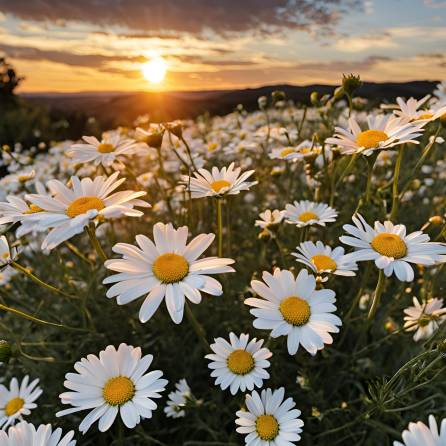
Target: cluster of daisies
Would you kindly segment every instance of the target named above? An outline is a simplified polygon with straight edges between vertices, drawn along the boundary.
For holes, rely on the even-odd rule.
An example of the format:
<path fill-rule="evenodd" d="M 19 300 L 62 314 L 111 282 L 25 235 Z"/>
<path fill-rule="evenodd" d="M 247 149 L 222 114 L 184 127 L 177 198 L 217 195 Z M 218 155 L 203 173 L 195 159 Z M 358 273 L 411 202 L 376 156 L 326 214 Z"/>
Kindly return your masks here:
<path fill-rule="evenodd" d="M 208 137 L 206 147 L 198 146 L 194 134 L 189 135 L 193 143 L 187 144 L 180 122 L 135 129 L 134 135 L 110 131 L 101 138 L 84 137 L 82 142 L 59 148 L 67 164 L 58 159 L 57 165 L 41 163 L 32 171 L 20 171 L 15 158 L 4 190 L 9 192 L 0 203 L 0 225 L 12 225 L 17 241 L 29 236 L 42 239 L 41 249 L 48 253 L 63 244 L 75 250 L 70 240 L 85 232 L 110 274 L 102 281 L 107 287 L 106 296 L 120 306 L 139 300 L 139 319 L 142 324 L 149 322 L 163 302 L 172 321 L 178 325 L 191 310 L 190 304 L 200 304 L 203 293 L 220 297 L 224 290 L 215 275 L 235 272 L 234 259 L 222 257 L 222 207 L 235 195 L 248 191 L 258 184 L 248 162 L 207 169 L 203 167 L 216 152 L 221 151 L 224 157 L 256 150 L 266 135 L 267 159 L 286 161 L 293 170 L 299 161 L 305 164 L 307 177 L 310 164 L 323 170 L 339 156 L 366 157 L 373 166 L 379 153 L 400 148 L 408 144 L 417 144 L 427 125 L 446 116 L 446 98 L 439 91 L 420 100 L 398 98 L 390 113 L 371 114 L 360 121 L 353 115 L 322 143 L 312 140 L 297 141 L 300 132 L 284 132 L 282 128 L 233 128 L 239 138 L 217 138 L 217 129 Z M 304 351 L 313 356 L 334 342 L 333 335 L 340 331 L 343 322 L 336 313 L 336 292 L 330 288 L 332 276 L 355 276 L 361 262 L 372 262 L 379 271 L 379 281 L 396 279 L 402 282 L 415 281 L 413 264 L 434 267 L 446 262 L 446 244 L 431 239 L 422 230 L 408 232 L 405 225 L 388 220 L 371 224 L 358 212 L 352 216 L 352 224 L 345 224 L 339 240 L 345 246 L 331 246 L 320 240 L 308 240 L 310 232 L 321 238 L 319 231 L 338 220 L 339 213 L 332 205 L 319 201 L 298 200 L 285 205 L 285 209 L 264 210 L 254 224 L 265 234 L 275 239 L 283 222 L 294 226 L 300 240 L 292 253 L 301 270 L 275 268 L 250 283 L 251 296 L 244 301 L 252 317 L 253 327 L 271 338 L 284 338 L 289 356 Z M 107 431 L 119 417 L 128 429 L 135 428 L 142 420 L 151 418 L 168 383 L 162 371 L 150 369 L 154 357 L 149 354 L 143 355 L 141 348 L 122 343 L 117 347 L 109 345 L 97 355 L 91 354 L 75 363 L 73 372 L 67 373 L 59 403 L 68 407 L 56 413 L 57 417 L 88 411 L 78 427 L 84 435 L 96 422 L 101 433 Z M 265 388 L 274 354 L 265 340 L 231 332 L 227 338 L 217 337 L 205 355 L 215 385 L 233 395 L 244 393 L 244 407 L 236 413 L 236 431 L 243 435 L 247 446 L 291 446 L 301 439 L 304 422 L 293 398 L 286 396 L 285 388 Z M 133 243 L 116 243 L 111 249 L 117 258 L 107 258 L 98 239 L 103 224 L 128 217 L 141 218 L 151 205 L 144 199 L 150 185 L 176 192 L 185 199 L 210 199 L 217 203 L 218 256 L 202 257 L 217 237 L 212 233 L 202 233 L 189 240 L 189 227 L 158 222 L 153 225 L 153 237 L 138 233 Z M 34 426 L 26 421 L 42 392 L 37 379 L 32 381 L 27 376 L 20 382 L 13 377 L 8 388 L 0 384 L 0 441 L 6 446 L 71 446 L 76 444 L 73 430 L 65 434 L 49 425 Z M 413 306 L 404 309 L 404 329 L 414 333 L 414 341 L 429 339 L 446 319 L 446 311 L 440 298 L 414 299 Z M 435 417 L 429 416 L 429 427 L 421 422 L 411 423 L 402 436 L 405 446 L 440 446 L 446 444 L 446 418 L 438 429 Z M 184 417 L 189 407 L 202 404 L 194 395 L 185 378 L 175 384 L 164 410 L 167 417 Z M 3 235 L 0 239 L 0 266 L 3 274 L 28 272 L 20 263 L 20 250 Z M 129 167 L 131 158 L 156 160 L 164 176 L 150 173 L 134 174 Z M 166 139 L 172 144 L 171 158 L 163 159 L 161 150 Z M 175 185 L 167 177 L 185 166 L 188 174 L 180 175 Z M 63 172 L 60 179 L 41 181 L 50 170 L 56 177 L 56 170 Z M 135 180 L 135 190 L 121 188 L 129 176 Z M 156 203 L 151 211 L 163 213 L 162 205 Z M 164 199 L 165 208 L 176 204 Z M 26 155 L 21 154 L 18 159 L 24 163 Z"/>

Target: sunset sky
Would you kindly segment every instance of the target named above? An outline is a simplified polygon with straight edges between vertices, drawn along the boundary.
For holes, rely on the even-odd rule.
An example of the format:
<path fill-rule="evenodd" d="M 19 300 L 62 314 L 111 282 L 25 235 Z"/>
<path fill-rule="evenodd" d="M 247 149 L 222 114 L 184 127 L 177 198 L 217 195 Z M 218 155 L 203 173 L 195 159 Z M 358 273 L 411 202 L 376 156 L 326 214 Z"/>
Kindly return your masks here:
<path fill-rule="evenodd" d="M 343 72 L 354 72 L 371 81 L 402 81 L 420 79 L 446 79 L 446 0 L 257 0 L 83 0 L 67 1 L 45 0 L 0 0 L 0 54 L 6 54 L 21 75 L 26 77 L 21 92 L 128 91 L 161 89 L 183 90 L 224 89 L 283 83 L 303 84 L 318 83 L 336 83 Z M 154 58 L 163 58 L 167 66 L 166 78 L 158 84 L 148 81 L 143 74 L 144 64 Z"/>

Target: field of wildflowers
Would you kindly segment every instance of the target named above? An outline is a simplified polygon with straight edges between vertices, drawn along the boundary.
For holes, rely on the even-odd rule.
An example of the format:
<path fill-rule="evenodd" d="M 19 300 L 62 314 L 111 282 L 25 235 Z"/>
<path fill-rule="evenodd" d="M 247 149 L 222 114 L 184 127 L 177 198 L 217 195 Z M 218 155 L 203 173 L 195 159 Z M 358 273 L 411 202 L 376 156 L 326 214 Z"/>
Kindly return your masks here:
<path fill-rule="evenodd" d="M 132 128 L 120 128 L 76 141 L 64 141 L 30 148 L 3 146 L 3 163 L 8 172 L 0 181 L 0 284 L 0 442 L 2 446 L 56 445 L 289 446 L 296 444 L 316 446 L 446 446 L 446 309 L 444 305 L 446 248 L 445 185 L 446 82 L 420 101 L 410 97 L 374 107 L 354 94 L 361 80 L 349 74 L 332 96 L 311 95 L 311 108 L 291 103 L 280 90 L 258 100 L 259 110 L 248 114 L 241 105 L 226 117 L 201 117 L 193 121 L 153 123 L 143 115 Z"/>

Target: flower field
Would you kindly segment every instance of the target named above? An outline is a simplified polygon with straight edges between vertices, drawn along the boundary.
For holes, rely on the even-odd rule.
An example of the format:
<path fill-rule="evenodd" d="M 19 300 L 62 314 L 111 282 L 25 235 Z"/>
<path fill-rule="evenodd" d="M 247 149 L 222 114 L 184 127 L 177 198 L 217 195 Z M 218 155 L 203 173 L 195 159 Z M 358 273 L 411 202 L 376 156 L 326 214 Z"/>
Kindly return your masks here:
<path fill-rule="evenodd" d="M 445 187 L 446 82 L 424 99 L 398 98 L 395 104 L 376 104 L 355 96 L 360 78 L 349 74 L 332 95 L 311 94 L 311 107 L 292 103 L 280 90 L 258 99 L 258 111 L 248 112 L 241 105 L 227 116 L 202 116 L 194 120 L 157 123 L 142 115 L 131 127 L 122 127 L 76 141 L 59 141 L 30 148 L 2 146 L 5 174 L 0 181 L 0 337 L 0 446 L 50 445 L 291 446 L 295 444 L 313 446 L 446 446 L 446 338 L 445 274 L 446 250 Z"/>

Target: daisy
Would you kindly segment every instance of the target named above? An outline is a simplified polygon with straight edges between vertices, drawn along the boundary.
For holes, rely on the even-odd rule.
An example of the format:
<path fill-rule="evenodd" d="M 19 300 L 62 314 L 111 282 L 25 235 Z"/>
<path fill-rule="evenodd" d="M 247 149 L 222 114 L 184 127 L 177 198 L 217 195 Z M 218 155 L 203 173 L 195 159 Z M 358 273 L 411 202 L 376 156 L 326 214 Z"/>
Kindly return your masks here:
<path fill-rule="evenodd" d="M 27 374 L 23 379 L 19 386 L 19 381 L 15 377 L 11 379 L 9 390 L 2 384 L 0 384 L 0 428 L 4 429 L 8 426 L 14 424 L 17 420 L 21 420 L 23 416 L 29 415 L 32 409 L 36 408 L 38 406 L 33 402 L 37 400 L 42 393 L 42 389 L 37 386 L 39 379 L 36 379 L 29 384 L 29 377 Z"/>
<path fill-rule="evenodd" d="M 296 248 L 297 252 L 291 254 L 296 257 L 296 261 L 302 263 L 308 267 L 318 275 L 328 274 L 332 274 L 344 276 L 354 276 L 355 272 L 358 268 L 356 263 L 350 260 L 349 257 L 344 254 L 344 247 L 337 247 L 333 249 L 329 246 L 324 244 L 320 241 L 315 242 L 307 241 L 302 243 Z"/>
<path fill-rule="evenodd" d="M 312 355 L 324 348 L 324 344 L 331 344 L 333 340 L 330 334 L 339 332 L 338 326 L 342 325 L 340 318 L 332 313 L 336 310 L 335 301 L 335 292 L 329 289 L 316 290 L 316 281 L 313 275 L 308 274 L 307 270 L 302 269 L 296 279 L 290 271 L 276 268 L 273 275 L 265 271 L 262 277 L 265 283 L 255 280 L 251 282 L 251 287 L 263 299 L 255 298 L 249 298 L 245 300 L 245 304 L 256 308 L 250 310 L 251 314 L 256 317 L 253 324 L 255 328 L 271 330 L 270 336 L 274 338 L 287 335 L 287 347 L 290 355 L 296 354 L 300 345 Z"/>
<path fill-rule="evenodd" d="M 90 410 L 89 414 L 84 418 L 79 427 L 80 431 L 85 434 L 94 422 L 99 421 L 99 431 L 104 432 L 110 428 L 119 412 L 122 421 L 129 428 L 134 428 L 143 419 L 152 418 L 152 411 L 156 409 L 158 405 L 152 400 L 161 397 L 160 392 L 164 391 L 168 380 L 161 379 L 163 373 L 157 370 L 146 373 L 153 359 L 152 355 L 142 356 L 141 348 L 120 344 L 118 349 L 111 345 L 99 353 L 99 357 L 91 354 L 75 363 L 74 368 L 78 373 L 67 373 L 64 386 L 71 391 L 60 394 L 61 403 L 75 406 L 56 413 L 57 417 L 85 410 Z"/>
<path fill-rule="evenodd" d="M 296 225 L 299 228 L 311 225 L 316 225 L 325 226 L 326 223 L 334 222 L 338 214 L 336 210 L 324 203 L 318 203 L 305 200 L 296 201 L 292 204 L 287 204 L 285 208 L 285 217 L 287 223 Z"/>
<path fill-rule="evenodd" d="M 147 295 L 140 309 L 139 316 L 140 321 L 144 323 L 150 320 L 164 298 L 169 313 L 173 321 L 178 324 L 183 320 L 185 298 L 196 304 L 201 303 L 201 291 L 213 295 L 218 296 L 222 294 L 222 288 L 220 283 L 209 275 L 235 271 L 230 265 L 235 261 L 227 258 L 208 257 L 200 259 L 197 258 L 207 249 L 215 238 L 215 234 L 200 234 L 187 245 L 188 228 L 184 226 L 176 229 L 170 224 L 156 223 L 153 230 L 154 242 L 144 235 L 136 235 L 136 246 L 124 243 L 117 243 L 112 249 L 115 253 L 123 255 L 122 259 L 113 259 L 105 262 L 106 268 L 119 273 L 108 277 L 102 282 L 106 284 L 115 283 L 107 292 L 107 298 L 117 298 L 118 305 L 124 305 L 146 294 Z"/>
<path fill-rule="evenodd" d="M 433 93 L 439 100 L 443 100 L 446 99 L 446 81 L 443 81 L 436 85 L 436 89 L 433 92 Z"/>
<path fill-rule="evenodd" d="M 138 147 L 138 143 L 131 139 L 122 136 L 117 132 L 111 132 L 104 135 L 100 142 L 96 137 L 90 136 L 83 136 L 82 138 L 86 143 L 73 144 L 67 151 L 67 155 L 71 157 L 76 164 L 80 164 L 93 162 L 96 166 L 100 164 L 106 167 L 113 165 L 118 160 L 122 160 L 126 156 L 134 153 Z"/>
<path fill-rule="evenodd" d="M 176 391 L 170 393 L 168 396 L 167 406 L 163 409 L 167 417 L 176 418 L 180 418 L 186 415 L 185 407 L 188 401 L 192 396 L 191 390 L 186 380 L 187 379 L 182 379 L 175 385 Z"/>
<path fill-rule="evenodd" d="M 9 244 L 7 239 L 4 235 L 0 237 L 0 268 L 11 263 L 16 258 L 17 254 L 17 250 L 14 248 L 10 249 Z"/>
<path fill-rule="evenodd" d="M 311 158 L 317 158 L 322 152 L 322 146 L 319 144 L 314 144 L 311 140 L 306 140 L 295 146 L 291 146 L 280 148 L 273 149 L 271 154 L 269 155 L 271 159 L 298 160 L 305 160 Z"/>
<path fill-rule="evenodd" d="M 402 98 L 398 97 L 397 102 L 400 109 L 394 111 L 394 114 L 407 122 L 415 121 L 419 123 L 425 124 L 437 119 L 446 113 L 446 104 L 436 104 L 420 110 L 421 105 L 422 107 L 430 97 L 430 94 L 418 101 L 411 97 L 406 103 Z"/>
<path fill-rule="evenodd" d="M 112 193 L 124 182 L 126 178 L 116 179 L 120 173 L 116 172 L 108 178 L 100 176 L 92 180 L 88 178 L 79 179 L 76 175 L 71 178 L 72 187 L 68 187 L 58 180 L 52 180 L 48 182 L 48 188 L 54 196 L 35 194 L 29 194 L 25 198 L 33 204 L 43 210 L 30 215 L 29 219 L 35 222 L 40 230 L 52 228 L 42 244 L 42 249 L 53 249 L 61 243 L 82 232 L 88 224 L 98 218 L 112 219 L 125 216 L 130 217 L 141 217 L 144 212 L 134 209 L 134 207 L 150 207 L 148 203 L 138 198 L 147 194 L 143 191 L 120 191 Z"/>
<path fill-rule="evenodd" d="M 414 305 L 404 310 L 405 316 L 404 318 L 405 322 L 404 327 L 407 332 L 416 331 L 413 338 L 415 342 L 430 338 L 434 332 L 438 329 L 440 325 L 446 318 L 446 308 L 443 308 L 443 299 L 433 298 L 430 299 L 426 302 L 420 303 L 416 297 L 413 297 L 413 303 Z"/>
<path fill-rule="evenodd" d="M 225 195 L 233 195 L 238 194 L 242 191 L 247 190 L 258 183 L 257 181 L 250 182 L 246 181 L 254 172 L 254 170 L 247 171 L 241 174 L 241 168 L 235 168 L 235 164 L 231 163 L 228 167 L 223 167 L 220 171 L 217 167 L 213 167 L 211 172 L 205 169 L 199 169 L 198 172 L 194 172 L 194 177 L 182 176 L 182 180 L 186 188 L 191 191 L 192 198 L 213 197 L 221 197 Z"/>
<path fill-rule="evenodd" d="M 263 229 L 271 229 L 278 226 L 282 221 L 285 216 L 285 211 L 276 210 L 270 211 L 272 210 L 267 210 L 259 214 L 259 219 L 255 220 L 255 225 Z"/>
<path fill-rule="evenodd" d="M 434 416 L 430 414 L 429 419 L 429 427 L 419 420 L 417 423 L 410 422 L 407 430 L 405 430 L 402 434 L 403 443 L 396 441 L 392 444 L 395 446 L 444 446 L 446 443 L 446 419 L 442 420 L 439 433 L 438 425 Z"/>
<path fill-rule="evenodd" d="M 59 427 L 53 431 L 51 424 L 41 425 L 36 428 L 33 424 L 23 421 L 18 424 L 9 428 L 7 433 L 3 431 L 0 431 L 0 444 L 3 446 L 75 446 L 77 441 L 73 439 L 74 435 L 74 431 L 70 431 L 66 435 L 62 437 L 62 431 Z"/>
<path fill-rule="evenodd" d="M 284 399 L 285 391 L 283 387 L 276 390 L 268 389 L 262 390 L 261 395 L 256 390 L 245 396 L 245 403 L 247 410 L 241 410 L 236 412 L 237 418 L 235 422 L 238 426 L 236 431 L 241 434 L 245 434 L 245 444 L 248 446 L 290 446 L 301 440 L 301 434 L 304 423 L 299 417 L 302 411 L 295 409 L 295 401 L 291 398 Z"/>
<path fill-rule="evenodd" d="M 263 384 L 263 379 L 269 379 L 270 375 L 265 369 L 269 367 L 271 363 L 267 360 L 273 355 L 270 350 L 262 347 L 264 341 L 255 338 L 249 341 L 249 334 L 241 334 L 239 338 L 232 332 L 229 334 L 230 342 L 222 338 L 215 339 L 215 343 L 210 346 L 214 353 L 206 355 L 206 358 L 210 360 L 209 368 L 213 370 L 210 376 L 216 378 L 215 384 L 220 386 L 222 390 L 229 388 L 232 395 L 234 395 L 239 391 L 253 390 L 255 386 L 260 388 Z"/>
<path fill-rule="evenodd" d="M 355 225 L 343 225 L 344 230 L 350 235 L 339 237 L 342 243 L 355 247 L 356 251 L 347 255 L 353 262 L 373 260 L 378 268 L 384 270 L 385 275 L 389 277 L 394 273 L 400 281 L 412 281 L 415 273 L 409 263 L 419 264 L 428 266 L 445 261 L 446 247 L 443 243 L 429 242 L 429 236 L 421 231 L 417 231 L 406 235 L 406 228 L 403 224 L 394 225 L 391 221 L 380 222 L 376 221 L 373 229 L 361 215 L 351 217 Z"/>
<path fill-rule="evenodd" d="M 349 128 L 346 130 L 340 127 L 335 128 L 336 132 L 334 137 L 325 139 L 327 143 L 341 147 L 343 154 L 349 154 L 362 153 L 367 156 L 377 149 L 387 149 L 394 146 L 409 143 L 420 144 L 415 138 L 419 137 L 422 133 L 422 124 L 416 125 L 412 123 L 408 123 L 401 119 L 392 115 L 379 115 L 375 116 L 368 116 L 367 121 L 367 129 L 363 131 L 353 116 L 349 120 Z"/>

